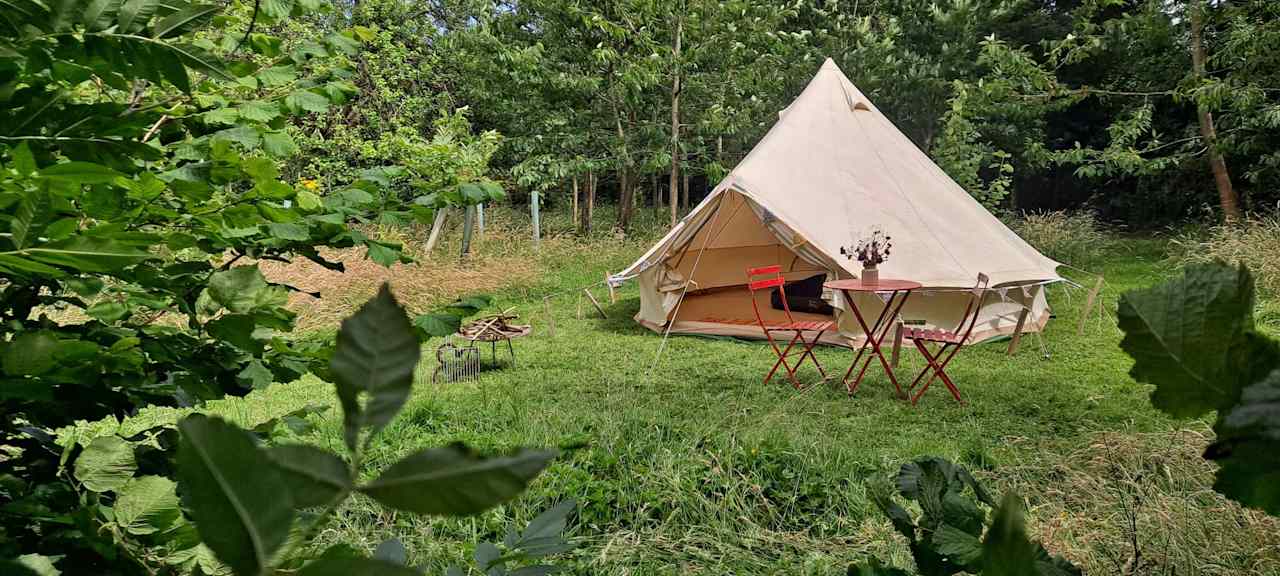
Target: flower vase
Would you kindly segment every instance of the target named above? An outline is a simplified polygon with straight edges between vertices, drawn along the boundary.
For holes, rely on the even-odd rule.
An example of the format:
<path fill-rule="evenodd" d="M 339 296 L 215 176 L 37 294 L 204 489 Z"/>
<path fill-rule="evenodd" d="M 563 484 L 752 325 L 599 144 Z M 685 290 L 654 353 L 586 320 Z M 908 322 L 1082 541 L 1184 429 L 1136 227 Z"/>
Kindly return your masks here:
<path fill-rule="evenodd" d="M 873 264 L 871 265 L 864 265 L 862 271 L 861 280 L 864 285 L 871 285 L 878 284 L 879 278 L 878 267 Z"/>

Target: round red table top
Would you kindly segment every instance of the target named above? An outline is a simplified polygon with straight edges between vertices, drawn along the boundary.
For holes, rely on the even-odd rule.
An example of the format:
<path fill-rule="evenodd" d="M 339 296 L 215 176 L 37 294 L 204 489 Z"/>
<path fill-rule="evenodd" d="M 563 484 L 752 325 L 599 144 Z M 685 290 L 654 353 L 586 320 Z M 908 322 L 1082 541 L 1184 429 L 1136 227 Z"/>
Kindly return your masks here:
<path fill-rule="evenodd" d="M 824 287 L 837 290 L 859 292 L 878 292 L 907 291 L 921 288 L 922 284 L 908 280 L 882 278 L 874 283 L 865 283 L 859 279 L 847 279 L 824 282 Z"/>

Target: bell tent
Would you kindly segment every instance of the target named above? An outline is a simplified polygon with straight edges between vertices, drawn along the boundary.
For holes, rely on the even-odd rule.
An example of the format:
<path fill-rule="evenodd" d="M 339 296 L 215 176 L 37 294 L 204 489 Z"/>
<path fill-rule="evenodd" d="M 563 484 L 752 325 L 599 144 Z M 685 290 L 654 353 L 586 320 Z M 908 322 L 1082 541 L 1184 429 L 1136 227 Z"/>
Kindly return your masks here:
<path fill-rule="evenodd" d="M 841 250 L 876 227 L 892 238 L 892 256 L 879 267 L 881 277 L 915 280 L 924 286 L 911 295 L 901 314 L 904 321 L 932 328 L 955 328 L 979 272 L 989 275 L 992 288 L 981 309 L 973 338 L 979 341 L 1012 333 L 1025 311 L 1023 332 L 1040 331 L 1050 317 L 1043 290 L 1046 284 L 1062 280 L 1056 271 L 1058 264 L 1025 242 L 951 179 L 860 92 L 829 58 L 796 100 L 779 114 L 779 120 L 732 172 L 670 232 L 626 270 L 608 279 L 615 285 L 636 277 L 641 287 L 641 307 L 635 320 L 658 332 L 761 338 L 744 275 L 747 268 L 781 264 L 788 283 L 824 273 L 828 279 L 858 278 L 862 265 L 841 255 Z M 842 298 L 828 291 L 822 296 L 833 309 L 830 315 L 795 312 L 796 320 L 837 320 L 838 330 L 822 335 L 825 344 L 856 345 L 865 337 Z M 785 321 L 784 311 L 771 308 L 769 293 L 757 294 L 766 321 Z M 869 294 L 859 302 L 859 310 L 874 317 L 884 304 Z"/>

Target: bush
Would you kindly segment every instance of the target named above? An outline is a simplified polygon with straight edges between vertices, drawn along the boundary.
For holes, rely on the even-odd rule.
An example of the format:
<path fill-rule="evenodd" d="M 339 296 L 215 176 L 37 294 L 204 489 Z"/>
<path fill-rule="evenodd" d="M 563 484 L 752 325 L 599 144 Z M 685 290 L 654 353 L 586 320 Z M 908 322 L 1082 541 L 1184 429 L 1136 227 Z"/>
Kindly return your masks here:
<path fill-rule="evenodd" d="M 1019 216 L 1006 219 L 1006 223 L 1021 237 L 1045 255 L 1065 264 L 1084 266 L 1095 260 L 1105 246 L 1107 239 L 1095 215 L 1090 212 L 1053 211 L 1042 213 L 1023 213 Z"/>
<path fill-rule="evenodd" d="M 1172 242 L 1171 253 L 1176 261 L 1183 266 L 1196 263 L 1205 263 L 1217 260 L 1245 264 L 1254 274 L 1257 287 L 1263 295 L 1273 298 L 1280 295 L 1280 213 L 1262 217 L 1252 217 L 1242 223 L 1218 225 L 1198 234 L 1184 234 Z"/>

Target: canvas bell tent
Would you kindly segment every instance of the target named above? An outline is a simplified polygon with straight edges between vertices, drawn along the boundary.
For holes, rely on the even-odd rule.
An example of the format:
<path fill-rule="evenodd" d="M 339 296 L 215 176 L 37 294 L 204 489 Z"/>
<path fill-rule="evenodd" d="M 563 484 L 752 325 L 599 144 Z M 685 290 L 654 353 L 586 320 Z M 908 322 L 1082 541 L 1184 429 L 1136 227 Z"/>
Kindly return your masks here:
<path fill-rule="evenodd" d="M 626 270 L 610 278 L 614 285 L 635 278 L 641 286 L 641 307 L 636 321 L 656 331 L 760 338 L 744 276 L 747 268 L 780 264 L 789 283 L 824 273 L 828 279 L 859 277 L 862 265 L 841 255 L 841 249 L 876 227 L 892 237 L 893 249 L 890 259 L 880 266 L 880 277 L 908 279 L 922 283 L 901 312 L 904 321 L 953 330 L 963 313 L 968 292 L 980 272 L 989 275 L 993 289 L 985 300 L 973 338 L 982 340 L 1013 332 L 1023 311 L 1028 312 L 1023 331 L 1039 331 L 1050 317 L 1042 287 L 1061 279 L 1056 270 L 1059 265 L 1026 243 L 953 181 L 885 117 L 829 58 L 798 98 L 780 114 L 776 124 L 728 176 L 670 232 Z M 826 293 L 832 315 L 797 313 L 797 320 L 837 319 L 839 330 L 822 336 L 827 344 L 856 345 L 864 335 L 841 297 Z M 756 295 L 767 321 L 784 321 L 784 312 L 771 307 L 768 292 Z M 874 317 L 884 304 L 870 294 L 858 309 Z"/>

